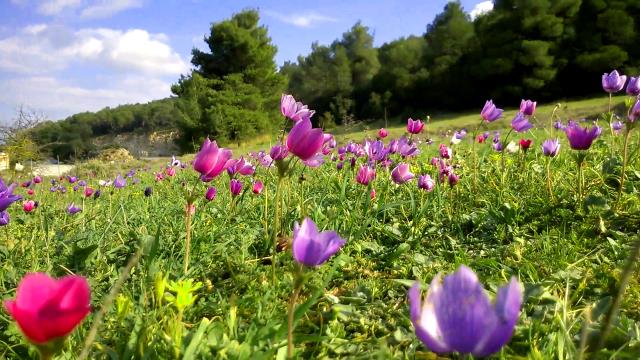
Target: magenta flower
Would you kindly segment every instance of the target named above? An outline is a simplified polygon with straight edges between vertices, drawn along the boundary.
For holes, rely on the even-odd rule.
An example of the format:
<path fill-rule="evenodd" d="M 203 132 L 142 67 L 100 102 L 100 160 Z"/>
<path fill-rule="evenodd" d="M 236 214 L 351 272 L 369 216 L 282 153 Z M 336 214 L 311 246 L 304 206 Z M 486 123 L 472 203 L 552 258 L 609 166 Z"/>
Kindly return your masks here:
<path fill-rule="evenodd" d="M 407 122 L 407 132 L 411 133 L 412 134 L 418 134 L 423 131 L 424 124 L 420 119 L 414 120 L 410 117 Z"/>
<path fill-rule="evenodd" d="M 459 181 L 460 178 L 459 175 L 458 175 L 453 172 L 449 172 L 448 177 L 448 182 L 451 187 L 455 186 Z"/>
<path fill-rule="evenodd" d="M 397 184 L 402 184 L 407 182 L 414 178 L 414 174 L 410 173 L 409 165 L 405 163 L 401 163 L 395 167 L 392 171 L 391 176 L 392 174 L 392 180 Z"/>
<path fill-rule="evenodd" d="M 272 147 L 270 151 L 270 155 L 269 155 L 274 161 L 281 160 L 285 159 L 286 158 L 288 154 L 288 150 L 287 149 L 284 145 L 278 144 Z"/>
<path fill-rule="evenodd" d="M 544 155 L 550 157 L 554 157 L 558 154 L 560 147 L 560 143 L 558 139 L 554 139 L 548 139 L 543 142 L 542 146 L 542 150 Z"/>
<path fill-rule="evenodd" d="M 532 128 L 533 128 L 533 126 L 525 116 L 522 112 L 518 112 L 512 121 L 511 124 L 512 129 L 517 132 L 524 132 Z"/>
<path fill-rule="evenodd" d="M 233 156 L 231 150 L 222 148 L 218 148 L 216 141 L 211 142 L 208 137 L 204 142 L 200 150 L 196 156 L 193 163 L 193 168 L 201 174 L 202 181 L 207 182 L 211 181 L 226 169 L 228 160 Z"/>
<path fill-rule="evenodd" d="M 570 147 L 575 150 L 585 150 L 589 149 L 593 142 L 601 133 L 602 129 L 596 125 L 591 128 L 578 126 L 580 125 L 576 122 L 572 122 L 565 128 L 565 132 L 569 141 Z"/>
<path fill-rule="evenodd" d="M 432 191 L 435 187 L 435 183 L 429 175 L 420 175 L 418 178 L 418 188 L 421 189 L 425 190 L 428 192 Z"/>
<path fill-rule="evenodd" d="M 206 200 L 210 201 L 214 200 L 217 194 L 217 190 L 216 187 L 210 186 L 212 187 L 208 187 L 205 193 L 205 196 Z"/>
<path fill-rule="evenodd" d="M 307 160 L 314 156 L 321 149 L 323 142 L 323 134 L 321 129 L 317 128 L 313 129 L 310 119 L 302 119 L 296 123 L 288 135 L 286 144 L 288 151 L 299 157 L 302 161 Z M 274 159 L 276 158 L 272 155 Z"/>
<path fill-rule="evenodd" d="M 54 279 L 43 273 L 30 273 L 23 278 L 18 287 L 15 300 L 5 300 L 4 305 L 5 309 L 17 323 L 23 333 L 33 344 L 44 344 L 50 341 L 65 337 L 90 313 L 90 291 L 88 283 L 84 277 L 72 275 L 66 276 L 58 280 Z"/>
<path fill-rule="evenodd" d="M 254 194 L 258 194 L 262 193 L 264 186 L 263 182 L 259 180 L 257 180 L 253 183 L 253 187 L 252 190 Z"/>
<path fill-rule="evenodd" d="M 489 101 L 486 101 L 484 106 L 481 112 L 481 117 L 487 122 L 492 122 L 502 117 L 503 111 L 502 109 L 497 108 L 494 104 L 492 100 L 487 100 Z"/>
<path fill-rule="evenodd" d="M 27 200 L 23 202 L 23 208 L 24 212 L 29 213 L 33 211 L 36 207 L 36 205 L 35 201 L 31 200 Z"/>
<path fill-rule="evenodd" d="M 32 181 L 36 184 L 38 184 L 42 182 L 42 178 L 39 176 L 35 176 Z"/>
<path fill-rule="evenodd" d="M 526 100 L 522 99 L 521 101 L 520 108 L 520 112 L 527 116 L 531 116 L 535 113 L 536 107 L 537 102 L 529 100 Z"/>
<path fill-rule="evenodd" d="M 242 184 L 239 180 L 235 179 L 232 179 L 230 183 L 230 189 L 231 193 L 234 197 L 240 195 L 242 191 Z"/>
<path fill-rule="evenodd" d="M 370 182 L 374 180 L 376 176 L 376 173 L 375 168 L 372 168 L 366 165 L 361 165 L 356 176 L 356 181 L 361 184 L 367 186 Z"/>
<path fill-rule="evenodd" d="M 86 186 L 84 190 L 84 195 L 85 197 L 89 197 L 93 195 L 94 191 L 94 189 L 90 187 Z"/>
<path fill-rule="evenodd" d="M 243 156 L 239 159 L 230 159 L 225 166 L 227 171 L 230 176 L 233 176 L 239 173 L 241 175 L 247 176 L 248 175 L 253 175 L 255 171 L 255 167 L 252 164 L 245 160 Z"/>
<path fill-rule="evenodd" d="M 440 144 L 439 149 L 440 157 L 446 159 L 450 159 L 452 156 L 452 149 L 443 144 Z"/>
<path fill-rule="evenodd" d="M 296 102 L 292 95 L 288 95 L 282 94 L 281 99 L 281 111 L 282 115 L 296 122 L 303 120 L 309 120 L 315 114 L 315 110 L 309 110 L 308 107 L 300 102 Z"/>
<path fill-rule="evenodd" d="M 308 267 L 315 267 L 323 264 L 341 248 L 347 242 L 334 231 L 327 231 L 319 232 L 315 223 L 309 218 L 305 218 L 300 225 L 294 222 L 292 249 L 292 255 L 297 262 Z"/>
<path fill-rule="evenodd" d="M 602 86 L 605 91 L 609 93 L 614 93 L 620 91 L 624 87 L 626 80 L 626 75 L 619 75 L 618 70 L 613 70 L 610 74 L 604 73 L 602 76 Z"/>
<path fill-rule="evenodd" d="M 630 77 L 626 89 L 626 93 L 630 96 L 636 96 L 640 95 L 640 77 Z"/>
<path fill-rule="evenodd" d="M 378 137 L 381 138 L 386 138 L 388 135 L 388 131 L 386 129 L 382 128 L 380 128 L 378 132 Z"/>
<path fill-rule="evenodd" d="M 463 354 L 471 354 L 476 357 L 486 357 L 498 351 L 511 339 L 515 325 L 518 319 L 523 299 L 522 287 L 515 277 L 506 285 L 499 288 L 494 303 L 491 302 L 475 273 L 463 264 L 457 271 L 441 280 L 441 275 L 436 276 L 431 283 L 426 297 L 423 302 L 419 282 L 415 282 L 408 293 L 410 309 L 410 317 L 415 329 L 417 337 L 432 351 L 441 354 L 456 352 Z"/>

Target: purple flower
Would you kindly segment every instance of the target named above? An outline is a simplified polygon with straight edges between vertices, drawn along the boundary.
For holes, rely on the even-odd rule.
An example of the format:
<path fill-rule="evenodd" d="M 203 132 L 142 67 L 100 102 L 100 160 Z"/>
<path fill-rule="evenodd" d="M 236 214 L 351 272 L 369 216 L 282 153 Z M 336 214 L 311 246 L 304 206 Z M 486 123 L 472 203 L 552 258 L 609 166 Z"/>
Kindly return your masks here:
<path fill-rule="evenodd" d="M 574 122 L 565 128 L 565 132 L 569 141 L 570 147 L 575 150 L 585 150 L 589 149 L 593 142 L 601 133 L 602 129 L 597 125 L 590 128 L 586 127 L 582 127 L 577 123 Z"/>
<path fill-rule="evenodd" d="M 308 267 L 315 267 L 323 264 L 341 248 L 347 242 L 334 231 L 327 231 L 319 232 L 315 223 L 309 218 L 305 218 L 300 225 L 294 222 L 292 250 L 292 255 L 297 262 Z"/>
<path fill-rule="evenodd" d="M 498 152 L 501 152 L 503 149 L 503 145 L 501 141 L 496 141 L 498 142 L 494 142 L 493 147 L 494 150 Z"/>
<path fill-rule="evenodd" d="M 397 184 L 402 184 L 407 182 L 414 178 L 414 173 L 413 175 L 410 171 L 409 165 L 405 163 L 401 163 L 395 167 L 392 171 L 391 176 L 392 174 L 392 180 Z"/>
<path fill-rule="evenodd" d="M 439 149 L 440 157 L 446 159 L 450 159 L 452 156 L 452 149 L 443 144 L 440 144 Z"/>
<path fill-rule="evenodd" d="M 338 162 L 337 161 L 336 168 L 338 170 L 342 170 L 344 165 L 344 162 L 342 161 Z"/>
<path fill-rule="evenodd" d="M 484 106 L 481 112 L 481 117 L 487 122 L 492 122 L 502 117 L 503 111 L 502 109 L 497 108 L 494 104 L 492 100 L 487 100 L 489 101 L 486 101 Z"/>
<path fill-rule="evenodd" d="M 94 200 L 99 198 L 101 195 L 101 190 L 99 189 L 95 191 L 93 195 L 94 199 Z"/>
<path fill-rule="evenodd" d="M 523 100 L 525 99 L 521 100 L 520 108 L 520 112 L 527 116 L 531 116 L 535 113 L 536 107 L 537 102 L 536 102 L 529 100 Z"/>
<path fill-rule="evenodd" d="M 211 186 L 210 188 L 209 186 L 205 194 L 205 198 L 209 201 L 211 201 L 216 198 L 217 193 L 217 189 L 215 187 Z"/>
<path fill-rule="evenodd" d="M 619 121 L 613 121 L 610 125 L 615 134 L 619 134 L 619 132 L 623 129 L 624 125 L 621 121 L 617 120 Z"/>
<path fill-rule="evenodd" d="M 286 158 L 288 154 L 288 150 L 287 149 L 284 145 L 278 144 L 272 147 L 270 151 L 270 157 L 275 161 L 282 160 Z"/>
<path fill-rule="evenodd" d="M 240 195 L 240 194 L 242 191 L 242 184 L 239 180 L 235 179 L 232 179 L 230 183 L 230 189 L 231 193 L 234 197 Z"/>
<path fill-rule="evenodd" d="M 83 210 L 79 207 L 77 207 L 74 203 L 70 203 L 66 210 L 69 214 L 73 215 L 77 213 L 82 211 Z"/>
<path fill-rule="evenodd" d="M 356 181 L 360 184 L 365 185 L 365 186 L 375 179 L 376 175 L 376 173 L 375 168 L 372 168 L 366 165 L 361 165 L 356 176 Z"/>
<path fill-rule="evenodd" d="M 146 197 L 150 197 L 153 193 L 153 188 L 151 187 L 146 187 L 144 191 L 144 196 Z"/>
<path fill-rule="evenodd" d="M 0 212 L 0 226 L 6 226 L 10 222 L 10 218 L 8 213 L 7 211 L 4 211 Z"/>
<path fill-rule="evenodd" d="M 313 129 L 310 119 L 302 119 L 296 123 L 288 135 L 287 138 L 286 144 L 288 151 L 299 157 L 302 161 L 307 160 L 315 155 L 321 149 L 323 142 L 323 134 L 321 129 L 317 128 Z"/>
<path fill-rule="evenodd" d="M 300 102 L 296 102 L 293 96 L 289 95 L 282 94 L 281 99 L 281 111 L 282 115 L 296 122 L 303 120 L 309 120 L 315 114 L 315 110 L 309 110 L 307 105 L 305 105 Z"/>
<path fill-rule="evenodd" d="M 118 189 L 125 187 L 127 183 L 126 179 L 124 178 L 120 175 L 118 175 L 114 181 L 113 184 L 114 187 Z"/>
<path fill-rule="evenodd" d="M 319 153 L 306 160 L 302 161 L 304 165 L 309 167 L 314 168 L 321 166 L 324 162 L 324 155 L 321 153 Z"/>
<path fill-rule="evenodd" d="M 454 274 L 447 275 L 441 282 L 441 275 L 437 275 L 431 283 L 426 297 L 423 302 L 419 282 L 415 283 L 407 293 L 410 307 L 410 317 L 415 329 L 417 337 L 432 351 L 441 354 L 455 352 L 463 354 L 471 354 L 476 357 L 485 357 L 496 352 L 510 340 L 521 309 L 523 295 L 522 286 L 514 276 L 508 284 L 498 288 L 495 300 L 492 304 L 482 285 L 473 271 L 462 264 Z"/>
<path fill-rule="evenodd" d="M 523 113 L 519 112 L 518 112 L 512 121 L 511 124 L 512 129 L 517 132 L 524 132 L 532 128 L 533 126 L 528 120 Z"/>
<path fill-rule="evenodd" d="M 367 155 L 370 160 L 379 161 L 383 160 L 386 157 L 388 152 L 384 145 L 383 141 L 378 140 L 373 142 L 367 141 L 364 146 L 364 150 L 366 151 Z"/>
<path fill-rule="evenodd" d="M 563 130 L 567 127 L 564 125 L 563 125 L 561 121 L 557 120 L 558 121 L 555 121 L 553 125 L 554 129 L 559 130 Z"/>
<path fill-rule="evenodd" d="M 418 134 L 423 131 L 424 124 L 420 119 L 414 120 L 410 117 L 407 122 L 407 132 L 411 133 L 412 134 Z"/>
<path fill-rule="evenodd" d="M 542 150 L 544 155 L 550 157 L 554 157 L 558 154 L 560 147 L 560 143 L 558 139 L 548 139 L 543 142 L 542 146 Z"/>
<path fill-rule="evenodd" d="M 626 80 L 626 75 L 619 75 L 618 70 L 613 70 L 610 74 L 604 73 L 602 76 L 602 86 L 605 91 L 609 93 L 614 93 L 620 91 L 624 87 Z"/>
<path fill-rule="evenodd" d="M 13 190 L 14 190 L 17 184 L 11 184 L 8 188 L 0 177 L 0 212 L 4 212 L 11 204 L 17 201 L 22 199 L 22 196 L 13 194 Z"/>
<path fill-rule="evenodd" d="M 640 77 L 630 77 L 626 89 L 626 93 L 631 96 L 636 96 L 640 95 Z"/>
<path fill-rule="evenodd" d="M 636 119 L 640 118 L 640 100 L 637 100 L 633 107 L 632 108 L 628 117 L 629 121 L 631 122 L 635 122 L 637 120 Z"/>
<path fill-rule="evenodd" d="M 425 190 L 429 192 L 433 190 L 435 186 L 435 182 L 433 181 L 429 175 L 420 175 L 418 178 L 418 188 L 421 189 Z"/>
<path fill-rule="evenodd" d="M 200 150 L 193 161 L 193 168 L 201 174 L 202 181 L 207 182 L 211 181 L 226 169 L 228 160 L 231 158 L 232 154 L 231 150 L 222 148 L 218 148 L 216 141 L 211 142 L 208 137 L 204 142 Z"/>

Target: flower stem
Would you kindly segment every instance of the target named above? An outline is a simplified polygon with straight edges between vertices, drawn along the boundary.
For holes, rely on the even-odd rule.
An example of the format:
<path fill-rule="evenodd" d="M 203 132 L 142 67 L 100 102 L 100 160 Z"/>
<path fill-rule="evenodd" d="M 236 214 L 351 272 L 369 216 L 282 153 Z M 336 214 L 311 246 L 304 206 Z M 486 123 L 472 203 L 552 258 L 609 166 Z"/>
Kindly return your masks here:
<path fill-rule="evenodd" d="M 283 176 L 279 176 L 276 186 L 275 201 L 275 207 L 273 228 L 272 237 L 272 246 L 273 244 L 272 253 L 272 278 L 274 285 L 276 282 L 276 260 L 278 241 L 278 234 L 280 222 L 281 190 L 282 186 Z"/>
<path fill-rule="evenodd" d="M 303 283 L 303 269 L 301 265 L 295 264 L 296 271 L 294 277 L 294 289 L 289 301 L 288 308 L 288 326 L 287 339 L 288 343 L 287 348 L 287 358 L 292 360 L 295 345 L 293 340 L 294 320 L 295 311 L 296 303 L 302 287 Z"/>
<path fill-rule="evenodd" d="M 616 203 L 616 207 L 618 206 L 620 201 L 624 186 L 625 179 L 625 175 L 628 159 L 628 142 L 631 132 L 631 128 L 627 127 L 625 131 L 623 146 L 623 159 L 621 173 L 620 181 Z"/>
<path fill-rule="evenodd" d="M 550 167 L 551 163 L 551 158 L 548 158 L 546 169 L 547 175 L 547 186 L 549 195 L 552 202 L 554 201 L 554 198 L 552 188 L 551 171 Z"/>
<path fill-rule="evenodd" d="M 583 184 L 583 177 L 582 166 L 584 161 L 584 157 L 581 156 L 583 155 L 579 155 L 579 157 L 577 161 L 578 171 L 578 200 L 577 202 L 580 207 L 582 206 Z"/>
<path fill-rule="evenodd" d="M 191 224 L 192 216 L 191 211 L 192 203 L 188 200 L 186 207 L 185 219 L 186 237 L 185 249 L 184 266 L 184 274 L 186 275 L 188 271 L 190 253 L 191 231 Z"/>

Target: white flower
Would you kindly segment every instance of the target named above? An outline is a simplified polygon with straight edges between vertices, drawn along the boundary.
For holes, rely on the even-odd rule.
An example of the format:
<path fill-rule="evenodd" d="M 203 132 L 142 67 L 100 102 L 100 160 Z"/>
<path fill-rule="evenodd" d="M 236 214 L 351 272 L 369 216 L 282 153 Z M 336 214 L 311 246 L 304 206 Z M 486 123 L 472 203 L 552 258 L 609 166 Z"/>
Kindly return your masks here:
<path fill-rule="evenodd" d="M 514 142 L 512 141 L 507 145 L 506 150 L 507 152 L 511 153 L 515 153 L 519 151 L 519 146 Z"/>
<path fill-rule="evenodd" d="M 24 165 L 20 164 L 21 163 L 16 163 L 14 169 L 15 167 L 15 171 L 21 172 L 20 171 L 24 170 Z"/>
<path fill-rule="evenodd" d="M 456 134 L 454 134 L 451 139 L 450 142 L 452 145 L 456 145 L 459 144 L 462 140 L 456 136 L 458 135 Z"/>

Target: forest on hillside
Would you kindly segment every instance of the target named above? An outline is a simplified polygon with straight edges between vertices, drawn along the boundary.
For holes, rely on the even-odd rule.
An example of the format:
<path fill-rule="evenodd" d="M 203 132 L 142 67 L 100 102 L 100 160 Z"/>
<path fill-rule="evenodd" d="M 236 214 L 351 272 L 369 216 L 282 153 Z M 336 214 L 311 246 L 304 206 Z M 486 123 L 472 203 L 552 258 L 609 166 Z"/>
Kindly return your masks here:
<path fill-rule="evenodd" d="M 505 106 L 533 96 L 540 101 L 586 96 L 602 90 L 597 80 L 603 73 L 616 69 L 630 75 L 640 74 L 640 26 L 635 19 L 640 19 L 640 0 L 496 0 L 492 11 L 472 20 L 458 2 L 449 2 L 420 36 L 409 36 L 375 47 L 373 32 L 366 24 L 358 22 L 345 32 L 342 37 L 327 45 L 314 43 L 310 53 L 278 68 L 274 60 L 277 49 L 270 39 L 267 28 L 260 24 L 258 10 L 245 10 L 224 21 L 212 24 L 206 39 L 207 49 L 192 49 L 192 72 L 181 76 L 172 89 L 174 97 L 145 104 L 125 105 L 92 113 L 75 114 L 61 121 L 43 123 L 32 130 L 34 141 L 48 153 L 64 158 L 85 157 L 94 151 L 91 139 L 96 136 L 134 131 L 151 132 L 161 129 L 176 128 L 180 130 L 179 144 L 184 151 L 191 151 L 208 135 L 223 144 L 233 142 L 240 143 L 258 134 L 274 131 L 283 122 L 277 106 L 281 93 L 290 93 L 317 111 L 312 121 L 328 130 L 334 125 L 371 119 L 419 116 L 435 111 L 477 109 L 489 98 Z"/>

